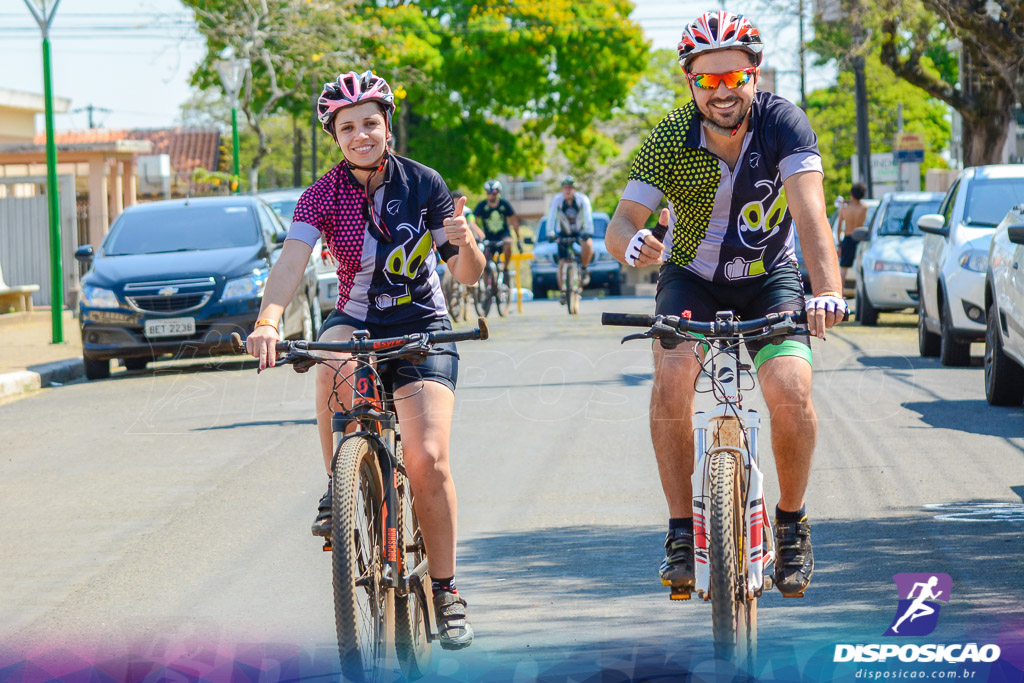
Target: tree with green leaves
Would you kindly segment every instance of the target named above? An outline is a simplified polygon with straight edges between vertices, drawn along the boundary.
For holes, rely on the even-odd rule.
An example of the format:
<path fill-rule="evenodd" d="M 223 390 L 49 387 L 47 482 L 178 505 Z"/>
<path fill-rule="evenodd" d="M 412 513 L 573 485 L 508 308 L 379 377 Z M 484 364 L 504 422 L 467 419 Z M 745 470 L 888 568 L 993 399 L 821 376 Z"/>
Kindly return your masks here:
<path fill-rule="evenodd" d="M 947 149 L 951 126 L 946 117 L 946 108 L 922 90 L 905 81 L 886 77 L 887 69 L 876 56 L 869 56 L 865 65 L 868 94 L 869 127 L 872 152 L 890 151 L 897 128 L 897 107 L 902 104 L 905 131 L 919 133 L 925 136 L 927 150 L 922 169 L 948 167 L 938 152 Z M 854 75 L 848 71 L 839 72 L 838 82 L 830 87 L 813 91 L 807 98 L 807 114 L 816 133 L 824 167 L 826 197 L 846 195 L 852 180 L 851 156 L 856 153 L 856 116 L 854 98 L 850 95 L 854 87 Z"/>
<path fill-rule="evenodd" d="M 202 89 L 221 88 L 220 81 L 213 64 L 228 53 L 234 58 L 247 59 L 250 65 L 245 74 L 239 98 L 239 107 L 258 143 L 249 168 L 249 183 L 251 191 L 257 189 L 260 166 L 270 150 L 265 122 L 287 105 L 296 106 L 296 94 L 308 88 L 306 76 L 315 66 L 328 73 L 335 73 L 340 63 L 355 61 L 365 24 L 349 20 L 358 0 L 183 0 L 184 4 L 194 10 L 199 31 L 207 40 L 207 54 L 192 76 L 192 84 Z"/>
<path fill-rule="evenodd" d="M 591 124 L 611 117 L 614 109 L 623 103 L 646 65 L 647 45 L 639 26 L 628 18 L 633 5 L 626 0 L 594 0 L 582 3 L 569 0 L 542 0 L 466 2 L 443 0 L 371 2 L 375 30 L 364 44 L 375 70 L 390 80 L 400 97 L 395 126 L 398 151 L 435 167 L 451 184 L 477 188 L 485 178 L 502 172 L 523 177 L 535 176 L 548 164 L 543 140 L 552 138 L 571 163 L 605 159 L 615 152 L 615 144 Z"/>

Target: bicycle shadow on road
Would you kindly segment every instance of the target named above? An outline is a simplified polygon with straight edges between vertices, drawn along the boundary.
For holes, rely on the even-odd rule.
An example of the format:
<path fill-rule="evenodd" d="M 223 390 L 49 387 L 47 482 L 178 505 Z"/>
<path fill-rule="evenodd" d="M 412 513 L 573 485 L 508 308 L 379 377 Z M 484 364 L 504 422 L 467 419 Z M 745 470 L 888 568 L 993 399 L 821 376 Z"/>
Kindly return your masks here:
<path fill-rule="evenodd" d="M 672 604 L 657 577 L 665 532 L 652 526 L 581 525 L 543 528 L 468 539 L 459 543 L 460 585 L 465 585 L 486 650 L 499 659 L 527 654 L 539 662 L 561 662 L 590 657 L 589 652 L 625 652 L 638 647 L 647 648 L 645 658 L 666 662 L 702 653 L 691 662 L 701 661 L 710 651 L 711 626 L 710 607 L 697 598 Z M 953 603 L 943 606 L 936 637 L 948 643 L 965 634 L 974 639 L 997 636 L 1006 625 L 1018 622 L 1023 514 L 993 522 L 976 516 L 970 521 L 940 520 L 936 511 L 912 509 L 884 519 L 812 521 L 816 567 L 813 582 L 804 599 L 786 599 L 773 590 L 759 600 L 761 652 L 818 653 L 839 643 L 877 642 L 893 620 L 899 599 L 893 576 L 899 573 L 942 572 L 953 578 Z"/>

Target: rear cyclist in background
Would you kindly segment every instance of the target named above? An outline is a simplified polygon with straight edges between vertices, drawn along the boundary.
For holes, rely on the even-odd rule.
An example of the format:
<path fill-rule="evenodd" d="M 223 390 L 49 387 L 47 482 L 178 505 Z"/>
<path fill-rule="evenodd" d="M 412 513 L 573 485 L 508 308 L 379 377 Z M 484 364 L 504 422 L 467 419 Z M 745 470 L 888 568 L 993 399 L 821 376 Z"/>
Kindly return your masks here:
<path fill-rule="evenodd" d="M 593 242 L 592 238 L 594 229 L 591 204 L 587 195 L 575 189 L 573 176 L 569 175 L 562 180 L 561 192 L 555 195 L 552 200 L 547 222 L 549 228 L 548 241 L 555 241 L 558 236 L 576 238 L 581 246 L 581 282 L 584 287 L 589 283 L 590 277 L 587 269 L 593 257 Z M 571 243 L 558 242 L 558 261 L 557 280 L 559 291 L 562 292 L 562 263 L 570 258 Z M 564 292 L 560 303 L 566 304 Z"/>
<path fill-rule="evenodd" d="M 347 342 L 356 330 L 368 330 L 372 339 L 451 329 L 437 271 L 434 245 L 458 282 L 475 283 L 486 265 L 462 213 L 465 200 L 454 206 L 449 191 L 436 170 L 390 152 L 391 122 L 395 108 L 393 92 L 385 80 L 370 72 L 350 72 L 325 85 L 316 105 L 318 120 L 339 146 L 345 159 L 310 186 L 299 199 L 281 256 L 270 272 L 256 326 L 246 341 L 249 353 L 259 359 L 260 368 L 274 365 L 279 320 L 299 281 L 314 244 L 322 238 L 338 262 L 339 294 L 337 306 L 319 330 L 318 341 Z M 440 354 L 417 364 L 399 360 L 389 369 L 390 387 L 401 426 L 406 473 L 415 494 L 416 510 L 429 555 L 434 609 L 441 647 L 457 650 L 472 643 L 474 633 L 466 617 L 466 603 L 455 588 L 457 501 L 449 464 L 449 444 L 458 367 L 457 358 Z M 316 411 L 323 461 L 330 477 L 333 441 L 330 421 L 333 413 L 351 405 L 352 389 L 343 379 L 354 371 L 341 353 L 338 364 L 317 364 Z M 318 536 L 330 535 L 332 498 L 330 478 L 311 531 Z"/>
<path fill-rule="evenodd" d="M 510 227 L 515 231 L 516 239 L 520 253 L 522 249 L 519 220 L 512 205 L 501 196 L 502 187 L 500 181 L 493 179 L 487 181 L 484 186 L 486 198 L 478 203 L 473 212 L 480 223 L 487 241 L 501 243 L 505 270 L 507 275 L 511 260 L 512 248 L 512 241 Z"/>

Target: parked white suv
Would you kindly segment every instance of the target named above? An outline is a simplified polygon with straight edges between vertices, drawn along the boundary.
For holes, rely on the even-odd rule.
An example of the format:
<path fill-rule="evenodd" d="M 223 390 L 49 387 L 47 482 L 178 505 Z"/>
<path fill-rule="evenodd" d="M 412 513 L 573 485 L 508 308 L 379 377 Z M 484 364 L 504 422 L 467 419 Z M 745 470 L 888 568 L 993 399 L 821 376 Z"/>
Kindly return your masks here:
<path fill-rule="evenodd" d="M 938 211 L 944 194 L 927 192 L 885 193 L 878 209 L 866 227 L 857 228 L 852 234 L 853 239 L 859 242 L 853 267 L 856 279 L 855 292 L 856 315 L 861 324 L 867 326 L 877 325 L 879 313 L 917 307 L 918 301 L 917 273 L 922 254 L 923 236 L 917 226 L 918 217 Z"/>
<path fill-rule="evenodd" d="M 1013 206 L 1024 203 L 1024 165 L 976 166 L 963 170 L 947 193 L 938 213 L 922 216 L 917 223 L 926 234 L 918 280 L 919 300 L 919 348 L 922 356 L 939 356 L 943 366 L 962 366 L 970 364 L 970 342 L 983 340 L 985 335 L 985 309 L 984 290 L 990 240 L 995 228 Z"/>
<path fill-rule="evenodd" d="M 988 402 L 993 405 L 1016 406 L 1024 402 L 1024 203 L 1012 209 L 996 229 L 992 237 L 989 254 L 989 267 L 985 282 L 986 330 L 986 344 L 984 360 L 985 391 Z"/>

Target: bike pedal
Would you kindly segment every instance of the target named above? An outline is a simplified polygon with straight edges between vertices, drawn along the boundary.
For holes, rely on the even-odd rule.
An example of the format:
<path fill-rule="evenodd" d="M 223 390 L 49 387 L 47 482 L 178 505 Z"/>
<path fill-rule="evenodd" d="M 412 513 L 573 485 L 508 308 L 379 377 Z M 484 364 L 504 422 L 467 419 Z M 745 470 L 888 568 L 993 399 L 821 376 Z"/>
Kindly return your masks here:
<path fill-rule="evenodd" d="M 804 597 L 804 593 L 802 590 L 800 593 L 785 595 L 787 594 L 783 594 L 784 599 L 785 598 L 802 598 Z"/>
<path fill-rule="evenodd" d="M 673 590 L 670 594 L 670 600 L 690 600 L 692 594 L 688 591 L 684 592 L 677 592 Z"/>
<path fill-rule="evenodd" d="M 328 540 L 325 540 L 323 547 L 323 551 L 328 552 L 332 552 L 332 547 L 331 542 L 328 538 Z"/>

